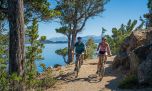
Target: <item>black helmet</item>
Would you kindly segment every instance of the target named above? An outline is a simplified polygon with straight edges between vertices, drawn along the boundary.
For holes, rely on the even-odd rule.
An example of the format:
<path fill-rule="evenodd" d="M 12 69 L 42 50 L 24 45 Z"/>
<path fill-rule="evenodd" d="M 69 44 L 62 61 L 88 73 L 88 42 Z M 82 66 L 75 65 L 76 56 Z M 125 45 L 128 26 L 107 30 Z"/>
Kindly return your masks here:
<path fill-rule="evenodd" d="M 106 40 L 106 37 L 102 37 L 102 40 Z"/>
<path fill-rule="evenodd" d="M 83 38 L 81 37 L 77 37 L 78 40 Z"/>

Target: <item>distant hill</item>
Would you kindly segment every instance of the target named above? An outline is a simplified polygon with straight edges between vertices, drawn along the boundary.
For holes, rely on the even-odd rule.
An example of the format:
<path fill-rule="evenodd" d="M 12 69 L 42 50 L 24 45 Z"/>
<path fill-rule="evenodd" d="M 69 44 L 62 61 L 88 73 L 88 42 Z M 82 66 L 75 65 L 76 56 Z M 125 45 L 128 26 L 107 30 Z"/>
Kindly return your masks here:
<path fill-rule="evenodd" d="M 66 37 L 57 37 L 49 39 L 48 39 L 42 42 L 45 43 L 67 43 L 68 41 Z M 92 37 L 95 42 L 98 43 L 100 42 L 101 38 L 100 36 L 90 35 L 82 37 L 82 41 L 85 42 L 90 38 Z"/>
<path fill-rule="evenodd" d="M 61 41 L 67 41 L 69 40 L 65 37 L 57 37 L 53 38 L 47 40 L 54 42 Z"/>

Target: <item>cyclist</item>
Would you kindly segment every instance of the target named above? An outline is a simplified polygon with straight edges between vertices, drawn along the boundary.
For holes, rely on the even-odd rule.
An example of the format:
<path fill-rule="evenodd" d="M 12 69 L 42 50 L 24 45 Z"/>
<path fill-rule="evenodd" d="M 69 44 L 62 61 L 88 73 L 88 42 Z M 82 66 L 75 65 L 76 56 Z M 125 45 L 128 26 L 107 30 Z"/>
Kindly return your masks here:
<path fill-rule="evenodd" d="M 100 55 L 104 55 L 104 65 L 106 63 L 107 59 L 107 53 L 110 57 L 111 53 L 110 48 L 108 42 L 107 44 L 106 39 L 107 38 L 103 37 L 101 42 L 100 42 L 98 46 L 97 51 L 99 51 L 99 60 L 97 66 L 97 72 L 95 73 L 99 73 L 98 72 L 99 65 L 101 65 L 101 58 L 102 56 Z"/>
<path fill-rule="evenodd" d="M 74 71 L 78 70 L 77 69 L 77 65 L 79 58 L 79 56 L 80 58 L 82 54 L 85 50 L 85 46 L 83 42 L 82 43 L 82 39 L 83 38 L 79 37 L 76 39 L 79 40 L 75 43 L 75 47 L 76 57 L 75 67 Z M 78 72 L 76 75 L 77 78 L 78 74 Z"/>

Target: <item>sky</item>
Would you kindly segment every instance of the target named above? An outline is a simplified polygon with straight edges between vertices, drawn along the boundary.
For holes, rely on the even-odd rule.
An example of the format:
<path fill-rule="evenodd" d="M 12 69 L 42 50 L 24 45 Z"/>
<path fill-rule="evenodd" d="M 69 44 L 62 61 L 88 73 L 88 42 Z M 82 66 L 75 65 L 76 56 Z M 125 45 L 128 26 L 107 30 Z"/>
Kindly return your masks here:
<path fill-rule="evenodd" d="M 107 34 L 111 35 L 111 29 L 114 27 L 119 28 L 121 24 L 125 24 L 127 23 L 129 19 L 134 20 L 139 20 L 139 17 L 148 12 L 147 5 L 147 1 L 149 0 L 111 0 L 104 6 L 105 8 L 105 10 L 100 17 L 95 17 L 88 20 L 85 26 L 85 27 L 82 32 L 78 34 L 78 36 L 82 36 L 93 35 L 99 36 L 101 35 L 102 27 L 103 27 L 108 30 L 106 33 Z M 55 37 L 61 37 L 64 35 L 55 32 L 55 29 L 60 27 L 58 23 L 53 21 L 51 22 L 43 23 L 45 22 L 39 23 L 39 32 L 40 36 L 41 36 L 45 35 L 47 38 L 48 39 Z M 52 7 L 51 8 L 55 7 L 55 0 L 48 0 L 52 3 Z M 140 24 L 140 21 L 138 21 L 138 24 Z"/>

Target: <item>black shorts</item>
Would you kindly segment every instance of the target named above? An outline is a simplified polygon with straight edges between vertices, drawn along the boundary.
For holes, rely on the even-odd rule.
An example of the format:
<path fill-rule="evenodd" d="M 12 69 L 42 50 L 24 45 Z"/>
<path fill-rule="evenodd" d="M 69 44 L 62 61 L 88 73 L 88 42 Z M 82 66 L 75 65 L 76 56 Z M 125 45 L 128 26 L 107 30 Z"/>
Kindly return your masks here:
<path fill-rule="evenodd" d="M 100 56 L 101 54 L 105 54 L 107 52 L 105 51 L 99 51 Z"/>

